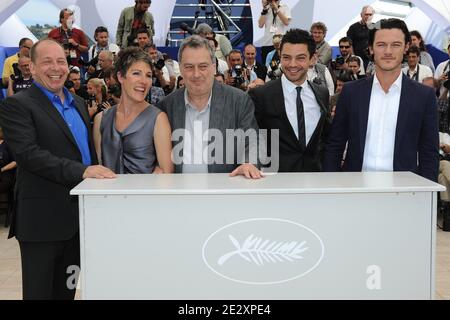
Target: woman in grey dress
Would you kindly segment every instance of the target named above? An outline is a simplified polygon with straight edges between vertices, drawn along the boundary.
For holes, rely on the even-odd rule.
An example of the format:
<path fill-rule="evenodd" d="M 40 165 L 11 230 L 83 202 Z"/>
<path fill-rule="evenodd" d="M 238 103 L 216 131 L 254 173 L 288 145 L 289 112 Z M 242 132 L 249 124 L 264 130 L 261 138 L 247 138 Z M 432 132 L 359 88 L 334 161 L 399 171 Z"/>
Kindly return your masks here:
<path fill-rule="evenodd" d="M 121 99 L 119 104 L 98 114 L 94 120 L 94 140 L 97 153 L 103 164 L 118 174 L 139 173 L 173 173 L 173 164 L 171 160 L 171 130 L 167 115 L 152 105 L 148 104 L 145 100 L 152 83 L 151 60 L 148 54 L 137 48 L 131 47 L 121 51 L 115 67 L 115 73 L 121 88 Z"/>

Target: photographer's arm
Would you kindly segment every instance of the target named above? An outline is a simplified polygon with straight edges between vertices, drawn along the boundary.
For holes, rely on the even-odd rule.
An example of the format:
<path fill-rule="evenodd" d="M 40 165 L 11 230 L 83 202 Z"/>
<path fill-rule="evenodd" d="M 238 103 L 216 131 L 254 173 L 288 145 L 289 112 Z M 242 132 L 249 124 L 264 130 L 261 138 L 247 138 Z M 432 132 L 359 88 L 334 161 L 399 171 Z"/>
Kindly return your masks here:
<path fill-rule="evenodd" d="M 13 81 L 11 78 L 8 82 L 7 95 L 7 97 L 12 96 L 14 94 L 13 87 Z"/>
<path fill-rule="evenodd" d="M 283 10 L 277 9 L 275 8 L 277 15 L 280 19 L 284 25 L 288 26 L 290 22 L 291 18 L 287 15 L 285 13 Z"/>
<path fill-rule="evenodd" d="M 268 0 L 262 0 L 262 4 L 263 8 L 262 12 L 258 20 L 258 24 L 259 28 L 263 28 L 266 22 L 268 9 L 269 7 L 267 1 Z"/>

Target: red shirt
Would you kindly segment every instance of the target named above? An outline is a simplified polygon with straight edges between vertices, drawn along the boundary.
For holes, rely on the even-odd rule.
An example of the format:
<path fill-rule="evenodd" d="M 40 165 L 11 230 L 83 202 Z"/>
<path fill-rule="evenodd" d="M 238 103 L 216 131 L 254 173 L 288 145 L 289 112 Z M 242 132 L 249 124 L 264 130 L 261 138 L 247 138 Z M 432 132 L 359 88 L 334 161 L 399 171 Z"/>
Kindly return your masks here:
<path fill-rule="evenodd" d="M 88 46 L 88 41 L 86 36 L 82 30 L 74 28 L 68 33 L 63 30 L 60 26 L 59 28 L 52 29 L 48 35 L 48 38 L 54 39 L 56 41 L 62 44 L 67 43 L 67 39 L 71 38 L 77 43 L 83 46 Z M 81 64 L 77 61 L 80 57 L 81 53 L 79 48 L 74 48 L 75 52 L 76 52 L 77 58 L 72 58 L 71 64 L 75 66 L 81 67 Z"/>

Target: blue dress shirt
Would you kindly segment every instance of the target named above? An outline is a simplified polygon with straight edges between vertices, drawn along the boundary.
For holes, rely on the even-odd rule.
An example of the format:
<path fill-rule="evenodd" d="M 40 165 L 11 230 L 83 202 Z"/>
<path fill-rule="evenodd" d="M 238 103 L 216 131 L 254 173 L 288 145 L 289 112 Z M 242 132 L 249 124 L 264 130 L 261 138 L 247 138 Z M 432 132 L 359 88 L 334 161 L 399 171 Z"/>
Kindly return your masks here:
<path fill-rule="evenodd" d="M 65 98 L 63 104 L 59 96 L 43 87 L 42 85 L 35 81 L 36 86 L 45 94 L 53 105 L 61 115 L 71 132 L 74 138 L 82 156 L 82 163 L 88 166 L 92 164 L 89 147 L 88 130 L 81 116 L 78 111 L 73 97 L 64 86 L 63 90 Z"/>

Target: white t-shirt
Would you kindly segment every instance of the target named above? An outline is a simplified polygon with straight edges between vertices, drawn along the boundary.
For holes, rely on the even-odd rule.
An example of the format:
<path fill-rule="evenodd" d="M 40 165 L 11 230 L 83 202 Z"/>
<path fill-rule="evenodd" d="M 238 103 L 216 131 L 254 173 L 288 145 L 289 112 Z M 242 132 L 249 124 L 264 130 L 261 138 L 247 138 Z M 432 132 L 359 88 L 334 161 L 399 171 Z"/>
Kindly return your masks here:
<path fill-rule="evenodd" d="M 266 15 L 265 28 L 264 36 L 262 42 L 262 46 L 273 46 L 273 35 L 280 34 L 284 35 L 290 27 L 285 25 L 278 16 L 274 17 L 271 7 L 270 6 Z M 280 4 L 279 11 L 283 13 L 288 19 L 292 19 L 291 18 L 290 8 L 284 4 Z"/>

